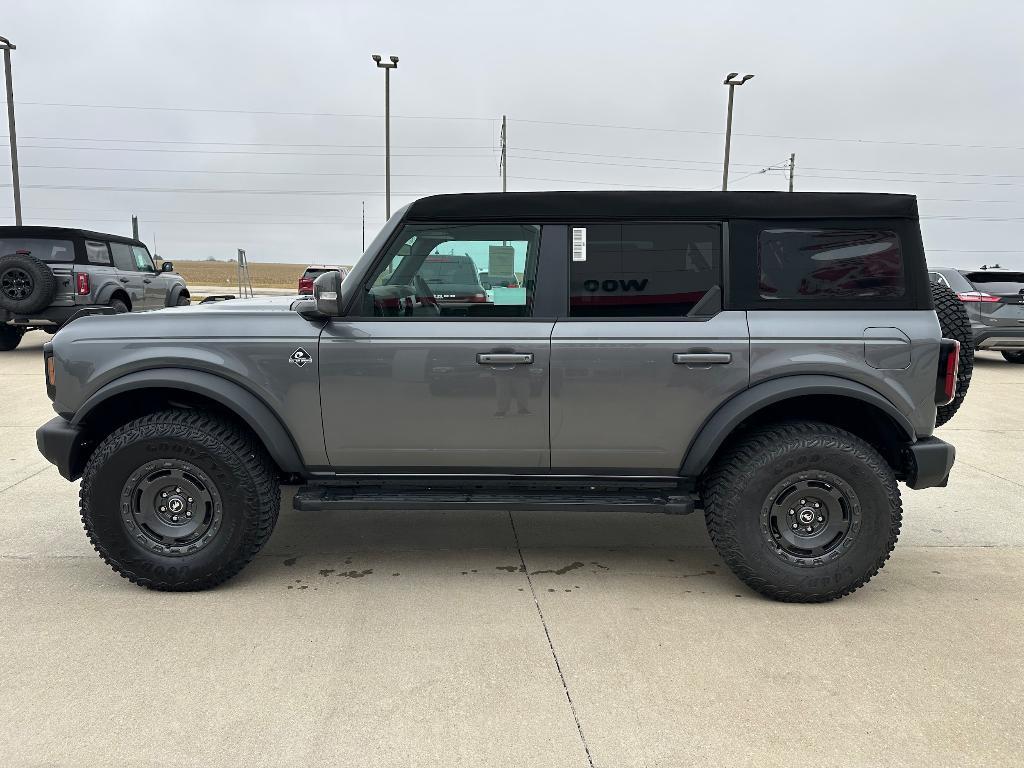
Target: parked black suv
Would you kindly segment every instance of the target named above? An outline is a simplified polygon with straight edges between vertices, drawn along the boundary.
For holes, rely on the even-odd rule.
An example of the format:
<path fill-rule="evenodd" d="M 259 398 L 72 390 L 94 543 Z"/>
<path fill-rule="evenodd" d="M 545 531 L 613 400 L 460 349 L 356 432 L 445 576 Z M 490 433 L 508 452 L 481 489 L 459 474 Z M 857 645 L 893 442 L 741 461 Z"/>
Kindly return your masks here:
<path fill-rule="evenodd" d="M 36 329 L 54 333 L 76 313 L 87 307 L 108 307 L 119 313 L 189 304 L 190 295 L 183 278 L 173 272 L 173 264 L 165 261 L 158 270 L 145 244 L 138 240 L 122 236 L 69 228 L 36 226 L 0 226 L 0 351 L 8 351 L 17 347 L 26 331 Z"/>

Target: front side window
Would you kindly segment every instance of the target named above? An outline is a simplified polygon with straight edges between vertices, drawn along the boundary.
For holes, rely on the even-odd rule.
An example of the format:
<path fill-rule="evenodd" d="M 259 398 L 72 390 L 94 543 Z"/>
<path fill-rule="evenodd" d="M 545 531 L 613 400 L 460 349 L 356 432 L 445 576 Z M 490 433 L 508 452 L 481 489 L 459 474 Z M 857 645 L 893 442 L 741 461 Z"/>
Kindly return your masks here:
<path fill-rule="evenodd" d="M 885 298 L 903 297 L 905 293 L 904 268 L 899 238 L 893 231 L 779 228 L 762 230 L 758 242 L 760 298 L 770 300 Z"/>
<path fill-rule="evenodd" d="M 137 271 L 156 271 L 153 260 L 145 247 L 134 246 L 130 246 L 135 263 Z"/>
<path fill-rule="evenodd" d="M 36 258 L 49 263 L 74 261 L 75 256 L 73 243 L 69 241 L 38 238 L 0 238 L 0 256 L 21 253 L 26 253 Z"/>
<path fill-rule="evenodd" d="M 719 225 L 691 223 L 623 223 L 571 227 L 570 298 L 569 313 L 571 317 L 655 317 L 678 318 L 703 313 L 698 307 L 702 299 L 720 283 L 721 233 Z"/>
<path fill-rule="evenodd" d="M 540 226 L 512 224 L 459 224 L 455 225 L 409 224 L 403 228 L 371 280 L 358 314 L 365 316 L 392 317 L 526 317 L 532 312 L 533 287 L 540 237 Z M 496 285 L 486 278 L 490 273 L 512 276 L 502 285 Z"/>

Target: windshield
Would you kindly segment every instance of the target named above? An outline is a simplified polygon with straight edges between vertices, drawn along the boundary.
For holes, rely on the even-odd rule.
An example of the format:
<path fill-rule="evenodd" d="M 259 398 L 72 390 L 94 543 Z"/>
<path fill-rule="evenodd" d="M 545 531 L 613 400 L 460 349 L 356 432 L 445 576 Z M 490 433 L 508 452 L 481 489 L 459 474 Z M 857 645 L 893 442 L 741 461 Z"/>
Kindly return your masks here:
<path fill-rule="evenodd" d="M 0 256 L 14 254 L 19 252 L 26 253 L 45 262 L 74 262 L 74 247 L 72 241 L 35 238 L 6 238 L 0 240 Z"/>
<path fill-rule="evenodd" d="M 989 293 L 1000 294 L 1017 294 L 1024 289 L 1024 272 L 1008 272 L 1002 271 L 997 273 L 981 272 L 970 273 L 965 276 L 978 289 Z"/>

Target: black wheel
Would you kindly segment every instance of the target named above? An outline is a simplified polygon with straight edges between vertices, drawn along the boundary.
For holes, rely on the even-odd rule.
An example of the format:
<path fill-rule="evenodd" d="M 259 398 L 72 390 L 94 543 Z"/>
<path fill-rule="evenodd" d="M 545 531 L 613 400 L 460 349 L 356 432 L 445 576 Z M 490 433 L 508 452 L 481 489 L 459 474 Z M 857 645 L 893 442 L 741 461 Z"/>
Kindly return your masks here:
<path fill-rule="evenodd" d="M 262 446 L 247 430 L 220 417 L 197 411 L 171 410 L 142 417 L 119 428 L 99 444 L 86 465 L 80 491 L 81 514 L 86 533 L 104 561 L 129 581 L 152 589 L 180 591 L 205 589 L 221 583 L 239 572 L 265 544 L 275 526 L 281 501 L 276 470 Z"/>
<path fill-rule="evenodd" d="M 1018 364 L 1024 364 L 1024 351 L 1020 352 L 1007 352 L 1005 351 L 1001 353 L 1004 359 L 1008 362 Z"/>
<path fill-rule="evenodd" d="M 960 341 L 959 364 L 955 397 L 950 404 L 937 407 L 936 426 L 940 426 L 950 421 L 966 397 L 973 371 L 974 359 L 973 335 L 968 314 L 961 301 L 949 287 L 941 284 L 930 283 L 935 310 L 938 317 L 943 337 Z"/>
<path fill-rule="evenodd" d="M 189 306 L 191 302 L 189 296 L 182 295 L 177 298 L 176 302 L 176 306 Z"/>
<path fill-rule="evenodd" d="M 123 300 L 115 298 L 110 301 L 110 305 L 114 310 L 116 314 L 127 313 L 130 311 L 128 306 Z"/>
<path fill-rule="evenodd" d="M 732 571 L 753 589 L 776 600 L 791 602 L 823 602 L 847 595 L 866 583 L 883 567 L 895 545 L 901 527 L 901 500 L 893 471 L 874 448 L 856 436 L 830 425 L 812 422 L 794 422 L 759 428 L 733 442 L 716 462 L 702 484 L 706 523 L 713 544 Z"/>
<path fill-rule="evenodd" d="M 25 332 L 22 328 L 4 324 L 0 326 L 0 351 L 10 351 L 16 349 L 20 343 L 23 337 Z"/>
<path fill-rule="evenodd" d="M 57 288 L 56 279 L 47 265 L 40 260 L 26 253 L 17 253 L 0 257 L 0 307 L 15 313 L 32 313 L 46 308 L 53 300 Z"/>

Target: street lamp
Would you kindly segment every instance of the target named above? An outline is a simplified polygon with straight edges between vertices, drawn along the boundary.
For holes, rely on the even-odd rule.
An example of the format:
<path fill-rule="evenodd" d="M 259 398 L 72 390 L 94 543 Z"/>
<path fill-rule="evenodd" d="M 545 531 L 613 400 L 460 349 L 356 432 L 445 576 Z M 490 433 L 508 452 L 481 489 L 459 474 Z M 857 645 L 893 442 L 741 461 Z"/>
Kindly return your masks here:
<path fill-rule="evenodd" d="M 722 191 L 727 191 L 729 166 L 731 142 L 734 92 L 735 87 L 743 84 L 755 76 L 752 74 L 743 75 L 741 79 L 736 80 L 740 73 L 733 72 L 728 74 L 724 82 L 729 88 L 725 145 Z"/>
<path fill-rule="evenodd" d="M 11 155 L 12 177 L 14 197 L 15 219 L 16 225 L 20 226 L 22 222 L 19 169 L 18 162 L 15 124 L 14 103 L 10 53 L 17 47 L 4 37 L 0 37 L 0 47 L 3 51 L 4 57 L 5 76 L 7 99 L 7 106 L 9 130 L 9 140 Z"/>
<path fill-rule="evenodd" d="M 378 67 L 384 69 L 385 73 L 385 136 L 386 200 L 386 219 L 390 219 L 390 121 L 389 98 L 389 79 L 391 70 L 397 68 L 399 60 L 398 56 L 389 56 L 390 62 L 384 62 L 379 54 L 373 54 L 372 58 Z"/>

